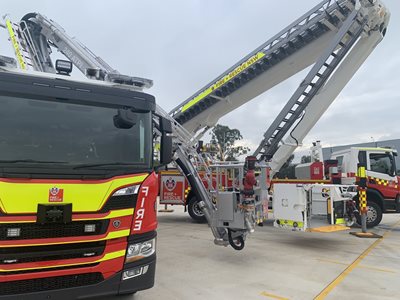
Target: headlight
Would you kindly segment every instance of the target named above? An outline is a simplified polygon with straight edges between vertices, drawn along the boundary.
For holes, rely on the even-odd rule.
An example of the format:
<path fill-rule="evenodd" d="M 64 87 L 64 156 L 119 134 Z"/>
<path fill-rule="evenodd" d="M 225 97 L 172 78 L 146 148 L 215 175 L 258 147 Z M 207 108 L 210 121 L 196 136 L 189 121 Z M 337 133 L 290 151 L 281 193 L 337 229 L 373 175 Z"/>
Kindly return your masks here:
<path fill-rule="evenodd" d="M 125 263 L 130 263 L 150 256 L 155 253 L 156 249 L 156 238 L 143 242 L 129 245 L 127 250 Z"/>
<path fill-rule="evenodd" d="M 132 185 L 118 190 L 113 193 L 112 196 L 126 196 L 131 195 L 138 194 L 138 193 L 140 186 L 141 185 Z"/>

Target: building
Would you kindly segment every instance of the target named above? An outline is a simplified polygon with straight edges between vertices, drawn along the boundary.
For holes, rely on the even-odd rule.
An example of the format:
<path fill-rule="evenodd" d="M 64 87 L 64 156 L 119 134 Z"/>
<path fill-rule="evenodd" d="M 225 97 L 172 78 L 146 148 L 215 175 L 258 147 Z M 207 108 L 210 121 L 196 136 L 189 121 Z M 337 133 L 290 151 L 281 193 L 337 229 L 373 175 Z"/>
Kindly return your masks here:
<path fill-rule="evenodd" d="M 364 143 L 347 145 L 330 147 L 323 148 L 323 154 L 324 160 L 329 158 L 331 157 L 331 153 L 353 147 L 379 147 L 383 148 L 388 147 L 393 149 L 397 149 L 397 150 L 400 155 L 400 139 L 394 139 L 392 140 L 380 141 Z M 400 169 L 400 159 L 398 155 L 396 158 L 396 165 L 397 169 Z"/>

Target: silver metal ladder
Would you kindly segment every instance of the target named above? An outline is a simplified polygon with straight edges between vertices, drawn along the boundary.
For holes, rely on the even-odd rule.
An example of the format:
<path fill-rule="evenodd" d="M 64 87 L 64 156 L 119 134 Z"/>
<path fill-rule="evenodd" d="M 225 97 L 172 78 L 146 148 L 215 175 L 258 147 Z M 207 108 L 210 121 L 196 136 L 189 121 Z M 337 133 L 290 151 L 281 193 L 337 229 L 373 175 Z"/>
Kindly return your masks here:
<path fill-rule="evenodd" d="M 22 70 L 37 70 L 39 65 L 36 60 L 37 58 L 37 52 L 29 51 L 34 49 L 31 43 L 30 36 L 21 28 L 20 24 L 15 23 L 7 19 L 6 20 L 6 25 L 8 33 L 12 43 L 17 60 L 19 65 Z"/>
<path fill-rule="evenodd" d="M 358 19 L 358 11 L 354 10 L 347 18 L 336 35 L 330 46 L 315 64 L 288 102 L 284 107 L 265 133 L 263 139 L 253 155 L 261 157 L 269 161 L 274 154 L 283 138 L 301 117 L 304 111 L 313 98 L 320 90 L 329 79 L 332 74 L 351 49 L 363 32 L 367 22 L 366 18 Z"/>
<path fill-rule="evenodd" d="M 170 120 L 172 124 L 174 152 L 174 161 L 184 176 L 185 176 L 197 198 L 200 200 L 199 205 L 203 212 L 212 231 L 215 238 L 214 244 L 228 246 L 228 237 L 226 229 L 213 226 L 213 220 L 216 209 L 212 201 L 212 196 L 209 189 L 212 189 L 212 174 L 201 154 L 197 153 L 196 146 L 196 139 L 172 117 L 165 111 L 161 107 L 157 106 L 156 113 L 161 116 Z M 198 165 L 204 166 L 204 176 L 200 176 L 196 167 Z M 206 180 L 209 188 L 208 190 L 202 181 Z"/>
<path fill-rule="evenodd" d="M 270 69 L 289 56 L 317 39 L 330 30 L 336 31 L 338 26 L 354 9 L 356 0 L 325 0 L 320 3 L 262 45 L 253 51 L 218 77 L 173 109 L 170 113 L 179 123 L 183 125 L 190 120 L 239 89 L 247 83 Z M 257 61 L 248 68 L 236 74 L 237 69 L 254 57 L 258 57 Z M 192 105 L 189 104 L 200 96 L 202 99 Z M 221 85 L 215 84 L 223 81 Z M 234 76 L 230 76 L 234 70 Z M 227 76 L 231 79 L 225 80 Z M 204 93 L 208 96 L 203 97 Z"/>

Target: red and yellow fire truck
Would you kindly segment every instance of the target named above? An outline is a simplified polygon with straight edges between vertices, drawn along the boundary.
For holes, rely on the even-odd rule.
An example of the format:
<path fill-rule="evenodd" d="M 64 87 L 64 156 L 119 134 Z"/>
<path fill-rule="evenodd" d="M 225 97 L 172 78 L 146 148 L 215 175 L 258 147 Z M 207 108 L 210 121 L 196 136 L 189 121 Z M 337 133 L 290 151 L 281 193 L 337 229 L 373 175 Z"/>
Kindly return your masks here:
<path fill-rule="evenodd" d="M 47 60 L 37 60 L 41 51 L 32 56 L 32 43 L 43 38 L 40 32 L 48 27 L 57 32 L 59 49 L 82 47 L 73 40 L 63 36 L 64 32 L 54 23 L 37 14 L 28 14 L 21 23 L 6 22 L 18 61 L 8 57 L 0 57 L 0 239 L 0 299 L 50 299 L 65 300 L 86 298 L 90 296 L 130 294 L 153 286 L 156 260 L 156 201 L 158 194 L 158 179 L 153 166 L 153 128 L 156 123 L 164 142 L 161 148 L 161 164 L 170 162 L 172 151 L 170 132 L 171 123 L 167 119 L 155 114 L 156 108 L 155 97 L 143 92 L 140 84 L 151 84 L 148 80 L 110 73 L 105 69 L 92 69 L 96 65 L 74 63 L 85 69 L 88 77 L 108 75 L 107 80 L 73 80 L 68 76 L 72 70 L 72 62 L 58 60 L 54 66 Z M 21 25 L 28 26 L 40 26 L 28 38 Z M 82 62 L 91 61 L 81 50 Z M 48 72 L 36 72 L 37 68 Z"/>

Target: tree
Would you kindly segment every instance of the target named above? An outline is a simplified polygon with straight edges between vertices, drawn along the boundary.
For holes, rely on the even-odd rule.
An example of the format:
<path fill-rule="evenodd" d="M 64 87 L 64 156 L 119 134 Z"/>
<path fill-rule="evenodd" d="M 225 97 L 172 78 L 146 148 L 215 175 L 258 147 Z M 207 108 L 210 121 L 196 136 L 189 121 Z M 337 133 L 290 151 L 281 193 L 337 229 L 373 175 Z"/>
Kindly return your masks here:
<path fill-rule="evenodd" d="M 293 153 L 283 165 L 279 171 L 275 176 L 276 177 L 280 179 L 287 179 L 285 178 L 291 179 L 295 179 L 295 170 L 296 164 L 293 164 L 292 162 L 295 157 Z"/>
<path fill-rule="evenodd" d="M 311 161 L 311 156 L 309 155 L 303 155 L 301 158 L 300 164 L 301 162 L 301 164 L 310 163 Z"/>
<path fill-rule="evenodd" d="M 211 135 L 211 144 L 216 146 L 219 151 L 213 156 L 218 160 L 223 161 L 236 161 L 239 156 L 247 154 L 250 149 L 245 146 L 235 146 L 235 142 L 243 139 L 242 135 L 238 129 L 232 129 L 227 126 L 217 124 L 210 133 Z"/>

